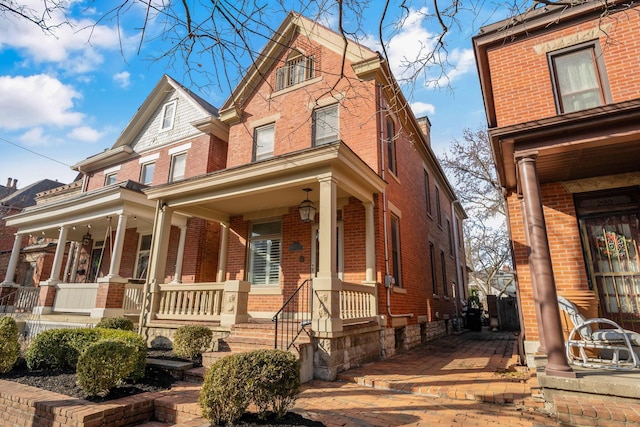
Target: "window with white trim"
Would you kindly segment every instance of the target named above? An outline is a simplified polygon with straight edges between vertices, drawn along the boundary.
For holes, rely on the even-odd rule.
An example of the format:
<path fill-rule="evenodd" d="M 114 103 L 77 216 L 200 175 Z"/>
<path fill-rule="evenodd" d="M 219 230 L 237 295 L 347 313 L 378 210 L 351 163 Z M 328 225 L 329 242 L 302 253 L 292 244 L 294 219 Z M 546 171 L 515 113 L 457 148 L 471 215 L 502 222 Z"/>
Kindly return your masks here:
<path fill-rule="evenodd" d="M 105 186 L 109 185 L 117 183 L 116 182 L 117 176 L 117 172 L 112 172 L 105 175 L 105 180 L 104 184 Z"/>
<path fill-rule="evenodd" d="M 151 246 L 152 234 L 140 236 L 138 250 L 136 260 L 136 270 L 135 279 L 142 279 L 146 278 L 148 266 L 149 257 Z"/>
<path fill-rule="evenodd" d="M 391 252 L 392 270 L 392 274 L 395 280 L 395 285 L 402 288 L 401 271 L 400 243 L 399 218 L 394 215 L 391 215 Z"/>
<path fill-rule="evenodd" d="M 256 223 L 252 224 L 249 245 L 249 253 L 248 280 L 254 285 L 279 285 L 280 278 L 281 243 L 282 239 L 281 226 L 281 221 L 273 221 L 275 222 Z"/>
<path fill-rule="evenodd" d="M 187 152 L 177 154 L 173 155 L 171 159 L 170 174 L 169 181 L 171 182 L 184 179 L 185 175 L 186 168 Z"/>
<path fill-rule="evenodd" d="M 294 51 L 294 55 L 290 56 L 285 65 L 276 70 L 276 75 L 275 90 L 278 91 L 301 83 L 314 78 L 315 75 L 314 56 L 307 57 L 298 52 Z"/>
<path fill-rule="evenodd" d="M 552 73 L 552 78 L 558 113 L 567 113 L 604 105 L 608 100 L 608 85 L 601 51 L 597 42 L 563 49 L 549 53 L 548 57 Z"/>
<path fill-rule="evenodd" d="M 151 185 L 153 180 L 153 176 L 155 167 L 155 162 L 149 162 L 141 165 L 141 168 L 140 181 L 142 184 Z"/>
<path fill-rule="evenodd" d="M 173 128 L 176 110 L 177 104 L 177 100 L 173 100 L 165 104 L 163 107 L 161 114 L 162 119 L 161 124 L 161 131 L 169 130 Z"/>
<path fill-rule="evenodd" d="M 275 123 L 271 123 L 271 124 L 255 128 L 254 133 L 254 161 L 257 161 L 273 157 L 274 150 L 275 128 Z"/>
<path fill-rule="evenodd" d="M 317 146 L 330 143 L 339 140 L 339 121 L 338 104 L 334 104 L 326 107 L 315 109 L 313 115 L 313 145 Z"/>
<path fill-rule="evenodd" d="M 397 175 L 396 149 L 395 134 L 395 126 L 392 118 L 387 116 L 386 123 L 386 136 L 388 160 L 388 167 L 389 171 Z"/>

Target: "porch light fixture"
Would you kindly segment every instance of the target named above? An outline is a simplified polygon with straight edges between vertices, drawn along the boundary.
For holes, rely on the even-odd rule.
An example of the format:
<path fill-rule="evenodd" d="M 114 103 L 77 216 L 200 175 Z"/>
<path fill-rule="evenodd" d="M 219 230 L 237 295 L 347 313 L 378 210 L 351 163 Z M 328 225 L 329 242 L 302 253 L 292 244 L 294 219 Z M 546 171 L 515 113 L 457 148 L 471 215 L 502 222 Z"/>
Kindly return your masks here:
<path fill-rule="evenodd" d="M 309 223 L 314 221 L 317 210 L 313 203 L 308 199 L 308 193 L 313 189 L 307 188 L 301 189 L 307 193 L 305 200 L 301 202 L 298 208 L 301 220 L 303 222 Z"/>
<path fill-rule="evenodd" d="M 82 241 L 82 245 L 85 246 L 89 244 L 91 240 L 91 234 L 87 232 L 83 237 Z"/>

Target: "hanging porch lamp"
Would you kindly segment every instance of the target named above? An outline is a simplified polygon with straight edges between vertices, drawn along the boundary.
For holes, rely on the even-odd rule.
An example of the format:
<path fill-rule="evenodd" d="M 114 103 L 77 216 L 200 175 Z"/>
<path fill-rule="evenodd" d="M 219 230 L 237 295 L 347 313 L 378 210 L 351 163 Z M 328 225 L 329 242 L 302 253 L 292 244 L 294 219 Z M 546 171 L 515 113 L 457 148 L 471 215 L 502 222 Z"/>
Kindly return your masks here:
<path fill-rule="evenodd" d="M 308 193 L 313 189 L 307 188 L 302 189 L 307 193 L 306 195 L 306 199 L 299 204 L 298 208 L 301 220 L 301 221 L 307 223 L 314 222 L 317 210 L 313 203 L 308 199 Z"/>

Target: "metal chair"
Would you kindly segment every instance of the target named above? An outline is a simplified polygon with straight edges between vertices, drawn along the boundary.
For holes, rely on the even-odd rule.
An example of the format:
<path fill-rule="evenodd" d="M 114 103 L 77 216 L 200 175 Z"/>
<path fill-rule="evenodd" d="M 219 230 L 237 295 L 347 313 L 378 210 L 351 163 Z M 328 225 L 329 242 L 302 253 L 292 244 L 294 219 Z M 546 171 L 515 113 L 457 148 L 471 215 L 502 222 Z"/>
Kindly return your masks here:
<path fill-rule="evenodd" d="M 609 319 L 601 318 L 586 319 L 583 315 L 579 313 L 575 305 L 562 296 L 557 296 L 560 309 L 567 314 L 573 324 L 573 328 L 569 334 L 566 343 L 566 354 L 570 363 L 579 366 L 590 368 L 620 370 L 629 370 L 640 367 L 640 358 L 637 353 L 640 349 L 640 334 L 632 331 L 625 330 L 615 322 Z M 601 329 L 593 329 L 591 325 L 600 325 Z M 586 349 L 596 350 L 590 352 Z"/>

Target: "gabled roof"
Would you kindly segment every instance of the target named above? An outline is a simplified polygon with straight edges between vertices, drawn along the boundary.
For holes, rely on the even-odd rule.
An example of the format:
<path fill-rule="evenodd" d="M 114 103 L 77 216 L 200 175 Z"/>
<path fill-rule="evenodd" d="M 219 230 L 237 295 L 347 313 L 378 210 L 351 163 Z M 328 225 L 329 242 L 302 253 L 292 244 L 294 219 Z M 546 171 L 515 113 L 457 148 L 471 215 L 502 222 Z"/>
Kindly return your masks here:
<path fill-rule="evenodd" d="M 211 132 L 223 139 L 227 138 L 227 133 L 217 119 L 218 109 L 169 76 L 165 73 L 136 112 L 111 148 L 83 160 L 72 166 L 72 170 L 84 171 L 91 170 L 123 160 L 134 152 L 130 145 L 135 138 L 143 129 L 156 111 L 163 103 L 167 92 L 175 90 L 198 110 L 202 113 L 203 119 L 192 125 L 204 131 L 205 125 L 213 125 Z M 215 126 L 213 122 L 217 122 L 220 126 Z"/>
<path fill-rule="evenodd" d="M 36 182 L 16 191 L 1 199 L 0 200 L 0 205 L 18 208 L 23 208 L 37 204 L 35 200 L 37 194 L 49 190 L 66 185 L 66 184 L 47 179 Z"/>
<path fill-rule="evenodd" d="M 242 101 L 249 99 L 254 91 L 258 88 L 262 81 L 264 76 L 281 55 L 282 51 L 288 49 L 292 36 L 299 33 L 335 52 L 344 56 L 349 62 L 357 62 L 368 58 L 377 57 L 377 53 L 349 39 L 343 37 L 337 33 L 297 13 L 291 11 L 258 56 L 257 59 L 220 109 L 220 120 L 233 122 L 238 116 Z"/>

